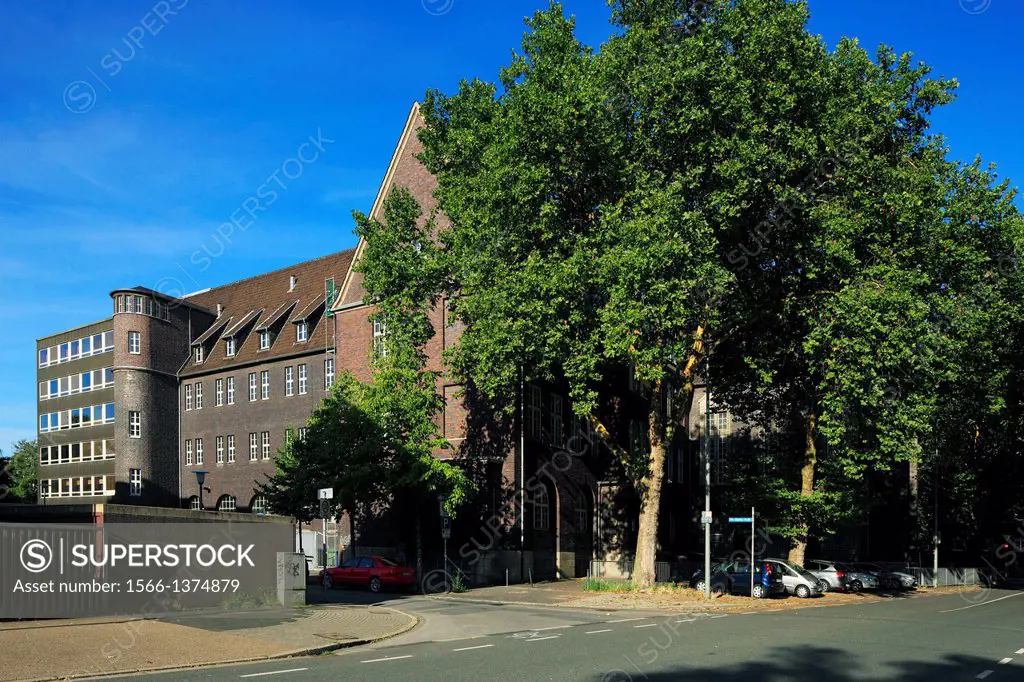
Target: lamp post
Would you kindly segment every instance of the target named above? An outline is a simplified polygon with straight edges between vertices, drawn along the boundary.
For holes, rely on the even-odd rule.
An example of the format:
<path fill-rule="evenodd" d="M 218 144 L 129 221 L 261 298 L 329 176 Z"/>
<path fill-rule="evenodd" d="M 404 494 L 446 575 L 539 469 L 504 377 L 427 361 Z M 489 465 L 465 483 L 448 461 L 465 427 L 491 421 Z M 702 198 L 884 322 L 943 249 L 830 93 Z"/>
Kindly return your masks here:
<path fill-rule="evenodd" d="M 203 491 L 207 470 L 193 470 L 194 475 L 195 473 L 197 483 L 199 487 L 199 510 L 202 511 L 205 509 L 203 503 Z"/>

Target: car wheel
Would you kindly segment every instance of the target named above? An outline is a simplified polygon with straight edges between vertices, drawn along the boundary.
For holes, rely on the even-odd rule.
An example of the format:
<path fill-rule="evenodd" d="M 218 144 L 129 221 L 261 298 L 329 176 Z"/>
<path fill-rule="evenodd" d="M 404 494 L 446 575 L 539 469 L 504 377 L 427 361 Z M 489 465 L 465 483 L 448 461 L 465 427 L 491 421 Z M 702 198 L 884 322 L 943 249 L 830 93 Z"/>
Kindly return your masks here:
<path fill-rule="evenodd" d="M 370 578 L 369 587 L 370 591 L 376 593 L 380 592 L 382 586 L 381 582 L 379 578 L 375 576 Z"/>
<path fill-rule="evenodd" d="M 859 580 L 855 580 L 850 583 L 849 588 L 851 592 L 855 593 L 860 592 L 863 588 L 862 584 Z"/>
<path fill-rule="evenodd" d="M 323 587 L 326 589 L 332 589 L 333 583 L 331 576 L 329 574 L 325 573 L 322 580 Z"/>
<path fill-rule="evenodd" d="M 827 592 L 830 588 L 830 586 L 828 582 L 823 580 L 819 582 L 819 591 L 823 593 Z"/>
<path fill-rule="evenodd" d="M 704 580 L 699 580 L 695 585 L 695 590 L 702 593 L 705 591 L 706 585 Z"/>
<path fill-rule="evenodd" d="M 798 585 L 795 590 L 795 595 L 802 599 L 810 597 L 810 591 L 808 587 L 804 585 Z"/>
<path fill-rule="evenodd" d="M 751 592 L 751 596 L 756 599 L 762 599 L 766 597 L 766 588 L 762 585 L 754 585 Z"/>

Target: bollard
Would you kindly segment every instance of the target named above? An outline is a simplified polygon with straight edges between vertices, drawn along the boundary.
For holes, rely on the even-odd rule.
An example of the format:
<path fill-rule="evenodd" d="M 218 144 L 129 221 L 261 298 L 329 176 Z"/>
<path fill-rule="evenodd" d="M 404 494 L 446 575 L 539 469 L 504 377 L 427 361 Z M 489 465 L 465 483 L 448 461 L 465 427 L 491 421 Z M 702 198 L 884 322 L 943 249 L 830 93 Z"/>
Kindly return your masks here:
<path fill-rule="evenodd" d="M 506 579 L 505 582 L 507 588 L 509 585 L 509 571 L 506 567 L 505 572 L 505 577 Z"/>

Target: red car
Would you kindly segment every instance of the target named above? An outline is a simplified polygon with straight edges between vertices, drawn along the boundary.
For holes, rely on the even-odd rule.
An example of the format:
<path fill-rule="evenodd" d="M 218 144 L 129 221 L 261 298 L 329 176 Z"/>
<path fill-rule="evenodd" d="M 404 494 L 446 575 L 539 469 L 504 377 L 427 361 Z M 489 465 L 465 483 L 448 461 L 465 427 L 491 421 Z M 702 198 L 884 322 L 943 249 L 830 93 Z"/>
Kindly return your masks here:
<path fill-rule="evenodd" d="M 413 568 L 401 566 L 381 556 L 357 557 L 346 560 L 341 566 L 324 569 L 320 574 L 320 583 L 329 590 L 336 585 L 353 585 L 368 586 L 372 592 L 378 592 L 384 587 L 409 587 L 416 584 L 416 573 Z"/>

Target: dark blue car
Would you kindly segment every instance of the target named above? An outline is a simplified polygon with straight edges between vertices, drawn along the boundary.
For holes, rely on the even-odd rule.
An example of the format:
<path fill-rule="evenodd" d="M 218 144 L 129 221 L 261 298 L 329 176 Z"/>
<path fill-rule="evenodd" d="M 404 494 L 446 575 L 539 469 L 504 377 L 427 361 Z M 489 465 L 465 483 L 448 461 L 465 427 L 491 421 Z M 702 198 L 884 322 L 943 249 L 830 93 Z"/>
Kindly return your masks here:
<path fill-rule="evenodd" d="M 738 594 L 750 596 L 754 598 L 763 598 L 786 593 L 781 574 L 776 566 L 770 563 L 757 562 L 754 566 L 753 586 L 751 579 L 751 565 L 749 561 L 740 560 L 718 562 L 712 566 L 711 591 L 719 593 Z M 705 585 L 703 568 L 693 574 L 689 585 L 699 591 L 703 592 Z"/>

